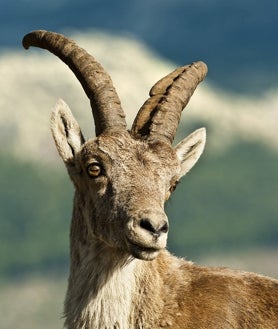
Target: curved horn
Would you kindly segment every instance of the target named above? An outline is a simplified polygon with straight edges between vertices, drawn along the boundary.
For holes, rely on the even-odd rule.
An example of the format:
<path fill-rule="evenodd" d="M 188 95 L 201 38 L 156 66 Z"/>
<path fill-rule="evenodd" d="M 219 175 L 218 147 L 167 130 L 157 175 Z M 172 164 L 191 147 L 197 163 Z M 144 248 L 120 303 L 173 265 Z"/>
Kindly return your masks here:
<path fill-rule="evenodd" d="M 91 105 L 95 122 L 96 135 L 98 135 L 105 131 L 113 129 L 126 129 L 125 115 L 121 107 L 119 98 L 114 88 L 110 77 L 105 71 L 101 65 L 96 61 L 94 57 L 90 55 L 73 41 L 60 34 L 41 30 L 36 30 L 24 36 L 22 43 L 24 48 L 27 49 L 31 46 L 39 47 L 48 50 L 57 56 L 68 65 L 80 82 L 85 92 L 90 100 Z"/>
<path fill-rule="evenodd" d="M 131 131 L 134 137 L 141 138 L 145 136 L 152 139 L 162 139 L 171 144 L 172 144 L 180 119 L 181 113 L 183 109 L 187 104 L 198 84 L 203 80 L 207 73 L 207 67 L 205 63 L 201 62 L 195 62 L 190 65 L 180 67 L 168 75 L 157 82 L 150 91 L 150 97 L 143 105 L 139 111 L 134 121 Z"/>

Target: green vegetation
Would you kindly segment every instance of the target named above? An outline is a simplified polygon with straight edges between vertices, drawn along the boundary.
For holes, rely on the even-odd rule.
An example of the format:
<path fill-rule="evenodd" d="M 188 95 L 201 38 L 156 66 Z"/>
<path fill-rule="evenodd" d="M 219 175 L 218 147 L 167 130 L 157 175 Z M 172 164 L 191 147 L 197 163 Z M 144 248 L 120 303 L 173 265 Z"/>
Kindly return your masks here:
<path fill-rule="evenodd" d="M 57 270 L 62 267 L 67 263 L 68 248 L 68 233 L 71 214 L 71 201 L 73 190 L 67 177 L 65 172 L 60 172 L 52 168 L 45 167 L 41 164 L 21 163 L 17 160 L 10 157 L 4 158 L 2 156 L 1 161 L 0 180 L 1 184 L 0 197 L 1 202 L 0 215 L 0 235 L 1 245 L 0 252 L 1 276 L 16 276 L 31 271 L 48 271 Z"/>
<path fill-rule="evenodd" d="M 170 247 L 181 255 L 195 256 L 201 253 L 215 252 L 257 247 L 264 248 L 278 247 L 278 210 L 277 206 L 278 178 L 278 155 L 261 146 L 252 144 L 237 145 L 218 155 L 205 153 L 199 164 L 184 178 L 183 182 L 178 185 L 177 192 L 167 206 L 168 213 L 171 219 Z"/>
<path fill-rule="evenodd" d="M 206 152 L 199 163 L 180 184 L 166 207 L 170 220 L 170 229 L 169 248 L 177 254 L 193 258 L 211 251 L 229 251 L 244 248 L 278 248 L 278 210 L 277 205 L 278 155 L 261 146 L 249 144 L 235 145 L 235 146 L 220 154 Z M 2 156 L 0 175 L 1 188 L 0 195 L 0 237 L 1 243 L 0 254 L 1 278 L 15 277 L 32 272 L 51 272 L 64 271 L 68 262 L 68 237 L 72 206 L 73 189 L 65 171 L 36 163 L 21 163 L 16 158 Z"/>

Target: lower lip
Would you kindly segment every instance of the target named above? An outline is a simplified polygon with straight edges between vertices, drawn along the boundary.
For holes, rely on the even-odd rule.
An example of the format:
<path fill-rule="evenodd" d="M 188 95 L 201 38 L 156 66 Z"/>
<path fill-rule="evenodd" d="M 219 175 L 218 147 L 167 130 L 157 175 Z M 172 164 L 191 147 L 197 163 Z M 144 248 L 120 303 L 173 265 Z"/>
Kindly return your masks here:
<path fill-rule="evenodd" d="M 133 256 L 140 259 L 147 260 L 151 260 L 155 258 L 158 254 L 160 250 L 161 249 L 153 248 L 149 248 L 138 245 L 133 243 L 134 242 L 129 241 L 130 246 L 131 246 L 130 250 Z"/>

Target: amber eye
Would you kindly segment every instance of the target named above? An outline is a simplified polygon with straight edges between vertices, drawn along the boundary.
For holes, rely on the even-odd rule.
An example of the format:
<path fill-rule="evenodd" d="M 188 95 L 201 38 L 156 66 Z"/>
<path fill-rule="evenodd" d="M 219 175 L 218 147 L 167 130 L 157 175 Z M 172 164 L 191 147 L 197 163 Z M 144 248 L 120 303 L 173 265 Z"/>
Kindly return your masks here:
<path fill-rule="evenodd" d="M 91 163 L 93 164 L 89 164 L 87 168 L 87 172 L 90 177 L 95 178 L 99 176 L 100 176 L 100 175 L 102 171 L 101 166 L 97 163 Z"/>

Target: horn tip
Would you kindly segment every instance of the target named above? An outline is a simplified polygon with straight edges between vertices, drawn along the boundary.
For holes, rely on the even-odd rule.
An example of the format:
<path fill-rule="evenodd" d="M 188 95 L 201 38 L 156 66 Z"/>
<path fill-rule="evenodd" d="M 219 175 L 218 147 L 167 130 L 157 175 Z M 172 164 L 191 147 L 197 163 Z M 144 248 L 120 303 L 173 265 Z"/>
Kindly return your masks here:
<path fill-rule="evenodd" d="M 38 38 L 42 38 L 45 34 L 48 31 L 42 30 L 35 30 L 28 33 L 23 37 L 22 41 L 22 45 L 26 50 L 30 49 L 28 48 L 33 45 Z"/>
<path fill-rule="evenodd" d="M 206 76 L 207 72 L 208 72 L 208 68 L 206 63 L 202 61 L 195 61 L 197 62 L 193 62 L 192 64 L 196 69 L 202 73 L 202 75 Z"/>

